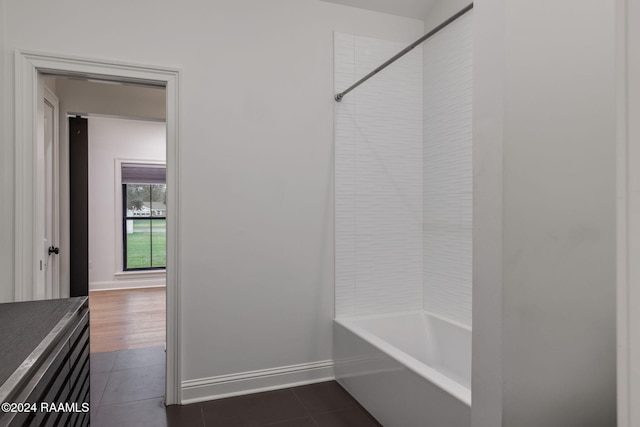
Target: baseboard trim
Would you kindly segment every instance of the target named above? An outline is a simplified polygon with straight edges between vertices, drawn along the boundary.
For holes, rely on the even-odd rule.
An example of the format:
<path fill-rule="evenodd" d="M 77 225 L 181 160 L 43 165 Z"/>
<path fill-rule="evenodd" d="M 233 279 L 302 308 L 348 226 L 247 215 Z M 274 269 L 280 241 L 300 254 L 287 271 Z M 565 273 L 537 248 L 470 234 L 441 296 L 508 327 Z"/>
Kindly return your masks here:
<path fill-rule="evenodd" d="M 120 280 L 114 281 L 92 282 L 89 283 L 89 291 L 117 290 L 142 288 L 165 287 L 166 285 L 166 279 L 163 277 L 159 279 L 133 280 Z"/>
<path fill-rule="evenodd" d="M 276 390 L 296 386 L 334 380 L 334 365 L 333 360 L 320 361 L 254 371 L 183 381 L 182 385 L 182 404 L 187 404 L 266 391 Z"/>

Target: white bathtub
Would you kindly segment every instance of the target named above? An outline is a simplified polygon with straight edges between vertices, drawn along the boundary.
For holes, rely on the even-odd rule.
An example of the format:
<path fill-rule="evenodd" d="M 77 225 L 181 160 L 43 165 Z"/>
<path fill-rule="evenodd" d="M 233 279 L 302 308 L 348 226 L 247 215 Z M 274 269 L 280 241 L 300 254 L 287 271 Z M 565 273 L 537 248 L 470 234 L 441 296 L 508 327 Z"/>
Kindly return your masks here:
<path fill-rule="evenodd" d="M 350 318 L 334 319 L 334 356 L 337 381 L 347 390 L 385 427 L 469 427 L 471 399 L 471 329 L 425 312 L 406 313 Z"/>

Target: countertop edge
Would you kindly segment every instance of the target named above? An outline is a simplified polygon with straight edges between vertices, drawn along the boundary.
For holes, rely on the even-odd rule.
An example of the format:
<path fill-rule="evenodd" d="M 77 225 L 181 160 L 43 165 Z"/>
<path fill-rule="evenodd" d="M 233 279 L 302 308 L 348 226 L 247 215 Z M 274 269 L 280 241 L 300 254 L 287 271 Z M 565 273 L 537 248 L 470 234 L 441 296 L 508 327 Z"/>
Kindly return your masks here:
<path fill-rule="evenodd" d="M 20 386 L 27 381 L 38 368 L 43 361 L 43 357 L 52 351 L 56 344 L 59 336 L 69 327 L 70 321 L 82 308 L 87 302 L 87 297 L 81 297 L 76 299 L 72 303 L 68 310 L 62 318 L 13 373 L 0 387 L 0 402 L 7 402 Z"/>

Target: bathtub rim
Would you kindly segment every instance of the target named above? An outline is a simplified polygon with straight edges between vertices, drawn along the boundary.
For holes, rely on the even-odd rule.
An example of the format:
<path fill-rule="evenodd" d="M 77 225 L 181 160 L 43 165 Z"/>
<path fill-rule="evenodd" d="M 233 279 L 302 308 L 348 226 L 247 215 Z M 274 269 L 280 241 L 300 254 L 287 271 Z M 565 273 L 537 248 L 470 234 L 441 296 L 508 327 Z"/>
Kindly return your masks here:
<path fill-rule="evenodd" d="M 456 382 L 438 371 L 388 343 L 374 334 L 366 330 L 361 326 L 357 325 L 356 322 L 369 319 L 378 319 L 388 317 L 408 316 L 411 315 L 429 316 L 461 328 L 471 332 L 471 328 L 463 324 L 442 317 L 425 310 L 387 313 L 376 315 L 352 316 L 343 316 L 334 318 L 333 321 L 380 350 L 426 380 L 431 382 L 463 403 L 471 407 L 471 389 L 463 385 Z"/>

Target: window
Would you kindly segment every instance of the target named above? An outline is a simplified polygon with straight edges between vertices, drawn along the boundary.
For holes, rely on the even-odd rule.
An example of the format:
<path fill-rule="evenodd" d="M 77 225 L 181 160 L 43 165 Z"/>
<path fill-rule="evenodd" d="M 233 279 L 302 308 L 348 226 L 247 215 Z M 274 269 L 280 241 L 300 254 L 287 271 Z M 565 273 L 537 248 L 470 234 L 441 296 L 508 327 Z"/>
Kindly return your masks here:
<path fill-rule="evenodd" d="M 155 164 L 123 163 L 121 171 L 123 202 L 123 267 L 124 271 L 162 269 L 166 268 L 166 170 L 165 165 Z"/>

